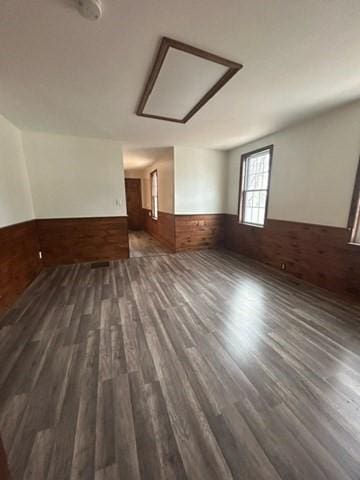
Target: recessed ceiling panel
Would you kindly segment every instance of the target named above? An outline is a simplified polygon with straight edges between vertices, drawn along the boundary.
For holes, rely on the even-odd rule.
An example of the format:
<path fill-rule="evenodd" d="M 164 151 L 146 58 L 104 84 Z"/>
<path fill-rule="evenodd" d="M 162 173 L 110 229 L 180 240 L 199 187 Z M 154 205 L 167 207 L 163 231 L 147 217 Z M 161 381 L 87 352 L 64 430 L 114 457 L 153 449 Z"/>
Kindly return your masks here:
<path fill-rule="evenodd" d="M 183 119 L 194 105 L 200 101 L 204 94 L 212 88 L 228 70 L 225 66 L 218 64 L 170 47 L 153 89 L 144 108 L 144 113 L 166 117 Z"/>
<path fill-rule="evenodd" d="M 146 85 L 137 111 L 137 115 L 158 119 L 184 123 L 192 117 L 242 66 L 238 64 L 204 51 L 168 38 L 163 38 L 156 60 Z"/>

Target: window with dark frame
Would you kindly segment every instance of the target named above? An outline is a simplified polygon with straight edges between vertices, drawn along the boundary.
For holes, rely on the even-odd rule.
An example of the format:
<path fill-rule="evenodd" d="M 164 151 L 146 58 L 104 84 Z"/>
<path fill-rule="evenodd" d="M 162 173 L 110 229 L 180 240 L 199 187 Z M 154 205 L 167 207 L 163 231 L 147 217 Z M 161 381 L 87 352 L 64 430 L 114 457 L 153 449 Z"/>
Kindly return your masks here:
<path fill-rule="evenodd" d="M 267 209 L 270 181 L 273 150 L 273 144 L 242 155 L 241 160 L 240 178 L 239 209 L 238 214 L 240 223 L 258 226 L 264 226 L 267 213 Z"/>
<path fill-rule="evenodd" d="M 359 161 L 355 181 L 352 199 L 350 212 L 348 224 L 348 227 L 351 232 L 350 243 L 356 244 L 360 246 L 360 159 Z"/>
<path fill-rule="evenodd" d="M 151 186 L 151 215 L 154 220 L 158 220 L 158 175 L 157 170 L 155 170 L 150 174 Z"/>

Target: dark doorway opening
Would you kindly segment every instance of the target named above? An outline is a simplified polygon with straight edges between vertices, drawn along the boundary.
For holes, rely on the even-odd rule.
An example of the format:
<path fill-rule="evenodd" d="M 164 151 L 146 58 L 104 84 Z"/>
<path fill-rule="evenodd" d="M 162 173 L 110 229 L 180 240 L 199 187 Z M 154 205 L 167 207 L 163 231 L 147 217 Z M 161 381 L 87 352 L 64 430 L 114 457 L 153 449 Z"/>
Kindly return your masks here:
<path fill-rule="evenodd" d="M 142 179 L 136 178 L 125 178 L 126 200 L 127 206 L 128 222 L 128 226 L 129 230 L 143 230 L 144 222 L 142 208 L 141 180 Z"/>

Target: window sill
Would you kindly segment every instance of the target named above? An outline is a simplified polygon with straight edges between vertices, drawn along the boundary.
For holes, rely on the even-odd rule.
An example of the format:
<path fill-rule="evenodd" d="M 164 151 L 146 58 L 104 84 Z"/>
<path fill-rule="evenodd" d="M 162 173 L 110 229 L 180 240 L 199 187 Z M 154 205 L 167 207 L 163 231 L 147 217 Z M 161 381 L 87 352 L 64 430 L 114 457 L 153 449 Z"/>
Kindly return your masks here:
<path fill-rule="evenodd" d="M 239 222 L 239 225 L 243 225 L 256 228 L 263 229 L 265 225 L 255 224 L 243 222 Z"/>

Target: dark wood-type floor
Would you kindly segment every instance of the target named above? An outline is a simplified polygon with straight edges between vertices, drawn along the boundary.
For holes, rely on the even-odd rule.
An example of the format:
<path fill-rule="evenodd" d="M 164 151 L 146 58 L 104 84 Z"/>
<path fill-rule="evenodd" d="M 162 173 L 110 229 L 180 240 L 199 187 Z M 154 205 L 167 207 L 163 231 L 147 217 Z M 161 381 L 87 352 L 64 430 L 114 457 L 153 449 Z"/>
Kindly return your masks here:
<path fill-rule="evenodd" d="M 130 257 L 139 257 L 159 255 L 165 255 L 170 253 L 169 249 L 164 246 L 156 239 L 144 231 L 129 231 L 129 239 Z"/>
<path fill-rule="evenodd" d="M 212 480 L 242 479 L 359 480 L 360 474 L 360 308 L 332 299 L 330 295 L 307 286 L 300 287 L 250 262 L 221 251 L 209 251 L 137 258 L 111 263 L 110 268 L 90 269 L 88 265 L 65 266 L 43 272 L 16 305 L 1 319 L 0 342 L 0 427 L 14 479 L 59 480 L 171 479 Z"/>

